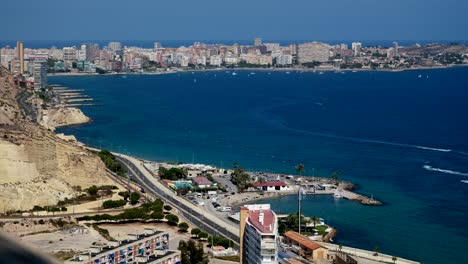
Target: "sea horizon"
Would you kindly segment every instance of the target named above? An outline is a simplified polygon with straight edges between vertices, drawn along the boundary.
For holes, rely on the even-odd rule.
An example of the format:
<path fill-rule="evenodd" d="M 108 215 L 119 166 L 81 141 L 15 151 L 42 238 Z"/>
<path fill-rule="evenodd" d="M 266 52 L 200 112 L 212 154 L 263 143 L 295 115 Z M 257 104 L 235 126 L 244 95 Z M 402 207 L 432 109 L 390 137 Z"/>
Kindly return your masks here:
<path fill-rule="evenodd" d="M 187 163 L 205 163 L 229 169 L 234 161 L 249 171 L 262 171 L 295 174 L 295 164 L 305 163 L 307 176 L 314 171 L 317 176 L 327 177 L 339 169 L 342 179 L 358 184 L 359 192 L 385 202 L 382 207 L 368 207 L 352 201 L 335 199 L 323 196 L 307 196 L 304 202 L 304 213 L 324 218 L 326 222 L 340 230 L 335 243 L 371 250 L 377 245 L 384 253 L 428 263 L 455 263 L 463 260 L 468 229 L 464 223 L 468 220 L 466 202 L 468 185 L 460 181 L 467 178 L 468 141 L 465 136 L 468 128 L 462 118 L 468 114 L 465 104 L 468 95 L 462 84 L 468 75 L 467 67 L 447 69 L 425 70 L 392 73 L 386 72 L 306 73 L 290 72 L 244 71 L 235 76 L 226 72 L 189 72 L 166 75 L 130 75 L 124 79 L 119 75 L 70 77 L 62 76 L 50 77 L 51 82 L 75 89 L 82 89 L 102 106 L 82 108 L 94 121 L 86 125 L 60 128 L 57 132 L 75 135 L 78 140 L 95 147 L 105 148 L 149 160 L 181 161 Z M 294 195 L 269 201 L 276 212 L 287 213 L 297 211 Z M 427 251 L 427 247 L 435 245 L 449 256 Z"/>

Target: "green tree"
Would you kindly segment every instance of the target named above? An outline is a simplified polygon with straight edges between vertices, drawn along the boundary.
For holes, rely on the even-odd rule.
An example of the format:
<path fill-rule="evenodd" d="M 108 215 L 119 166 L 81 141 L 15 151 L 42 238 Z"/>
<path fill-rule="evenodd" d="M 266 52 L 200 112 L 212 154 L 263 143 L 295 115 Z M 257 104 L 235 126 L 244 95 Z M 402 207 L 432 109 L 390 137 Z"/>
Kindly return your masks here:
<path fill-rule="evenodd" d="M 87 189 L 88 194 L 92 196 L 98 195 L 97 194 L 98 190 L 97 186 L 94 185 L 90 187 Z"/>
<path fill-rule="evenodd" d="M 376 246 L 373 251 L 375 253 L 372 255 L 377 256 L 378 256 L 380 250 L 379 247 Z"/>
<path fill-rule="evenodd" d="M 338 171 L 334 171 L 332 174 L 332 178 L 335 184 L 338 184 L 338 181 L 340 176 L 340 172 Z"/>
<path fill-rule="evenodd" d="M 165 205 L 164 208 L 164 210 L 169 211 L 173 210 L 172 209 L 172 207 L 168 205 Z"/>
<path fill-rule="evenodd" d="M 194 240 L 185 241 L 181 240 L 179 243 L 179 247 L 178 248 L 181 252 L 181 263 L 184 264 L 203 264 L 208 263 L 208 259 L 204 253 L 203 246 L 201 243 L 196 244 Z"/>
<path fill-rule="evenodd" d="M 301 163 L 296 165 L 296 170 L 299 174 L 300 175 L 302 176 L 302 174 L 305 170 L 305 168 L 304 164 Z"/>
<path fill-rule="evenodd" d="M 150 216 L 154 219 L 160 221 L 165 217 L 164 213 L 155 211 L 156 212 L 152 212 Z"/>
<path fill-rule="evenodd" d="M 179 222 L 179 218 L 175 215 L 171 214 L 167 214 L 165 218 L 168 220 L 168 224 L 172 226 L 177 226 L 178 222 Z"/>
<path fill-rule="evenodd" d="M 207 232 L 203 231 L 199 233 L 198 236 L 200 238 L 204 239 L 208 238 L 209 234 Z"/>
<path fill-rule="evenodd" d="M 128 199 L 130 195 L 128 191 L 122 191 L 124 192 L 119 192 L 118 195 L 123 197 L 124 200 L 128 200 Z"/>
<path fill-rule="evenodd" d="M 392 260 L 395 264 L 397 260 L 397 258 L 398 257 L 394 256 L 393 255 Z"/>
<path fill-rule="evenodd" d="M 311 220 L 315 229 L 316 225 L 319 221 L 318 217 L 314 216 L 312 216 Z"/>
<path fill-rule="evenodd" d="M 133 205 L 137 204 L 141 196 L 139 192 L 132 192 L 130 195 L 130 203 Z"/>
<path fill-rule="evenodd" d="M 202 232 L 199 228 L 194 228 L 191 230 L 191 234 L 194 236 L 198 237 L 199 233 Z"/>
<path fill-rule="evenodd" d="M 187 232 L 187 231 L 189 227 L 189 226 L 186 222 L 182 222 L 180 223 L 179 223 L 178 227 L 180 232 Z"/>

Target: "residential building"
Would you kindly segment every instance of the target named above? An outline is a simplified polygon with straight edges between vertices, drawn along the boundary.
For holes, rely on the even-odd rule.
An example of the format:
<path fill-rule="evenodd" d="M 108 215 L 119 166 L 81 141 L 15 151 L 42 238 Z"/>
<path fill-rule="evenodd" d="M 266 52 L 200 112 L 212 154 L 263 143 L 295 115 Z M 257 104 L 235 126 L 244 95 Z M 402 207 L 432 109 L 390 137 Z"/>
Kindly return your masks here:
<path fill-rule="evenodd" d="M 210 57 L 210 65 L 215 66 L 221 66 L 222 62 L 223 61 L 221 56 L 219 55 L 214 55 Z"/>
<path fill-rule="evenodd" d="M 331 48 L 328 44 L 316 42 L 311 42 L 307 43 L 299 44 L 297 50 L 297 57 L 298 63 L 305 63 L 317 61 L 318 62 L 326 62 L 329 60 L 330 56 L 330 48 Z"/>
<path fill-rule="evenodd" d="M 262 38 L 255 38 L 254 43 L 255 46 L 261 46 L 262 44 Z"/>
<path fill-rule="evenodd" d="M 293 59 L 292 55 L 284 54 L 283 54 L 276 57 L 276 64 L 279 65 L 291 65 L 293 63 Z"/>
<path fill-rule="evenodd" d="M 284 234 L 284 243 L 292 246 L 293 251 L 295 251 L 302 257 L 315 263 L 320 263 L 325 260 L 329 259 L 328 253 L 328 249 L 325 248 L 320 245 L 307 237 L 300 234 L 294 231 L 289 231 Z"/>
<path fill-rule="evenodd" d="M 255 186 L 253 187 L 261 191 L 273 192 L 278 191 L 290 191 L 291 189 L 289 185 L 288 185 L 284 182 L 274 181 L 276 182 L 255 182 L 251 185 Z"/>
<path fill-rule="evenodd" d="M 353 42 L 352 45 L 352 49 L 354 53 L 354 56 L 358 56 L 360 54 L 362 47 L 362 43 L 360 42 Z"/>
<path fill-rule="evenodd" d="M 205 177 L 195 177 L 191 179 L 194 184 L 199 188 L 203 189 L 213 187 L 213 183 Z"/>
<path fill-rule="evenodd" d="M 398 49 L 399 51 L 399 46 L 397 42 L 393 42 L 392 45 L 392 47 L 394 51 L 394 56 L 397 57 L 399 56 Z"/>
<path fill-rule="evenodd" d="M 47 62 L 37 61 L 34 64 L 33 68 L 34 84 L 34 88 L 35 90 L 39 90 L 47 87 Z"/>
<path fill-rule="evenodd" d="M 278 232 L 277 216 L 270 208 L 270 204 L 253 204 L 242 206 L 240 210 L 240 264 L 257 264 L 259 263 L 268 264 L 278 263 L 278 248 L 277 244 Z"/>
<path fill-rule="evenodd" d="M 154 49 L 156 50 L 162 48 L 161 43 L 159 42 L 154 42 Z"/>
<path fill-rule="evenodd" d="M 73 47 L 65 47 L 61 50 L 63 50 L 63 60 L 67 62 L 71 62 L 76 60 L 76 49 Z"/>
<path fill-rule="evenodd" d="M 120 42 L 109 42 L 108 47 L 109 49 L 115 53 L 120 51 L 122 50 L 122 46 Z"/>
<path fill-rule="evenodd" d="M 18 59 L 19 63 L 19 72 L 22 76 L 24 74 L 25 70 L 24 53 L 24 45 L 22 41 L 18 41 L 17 44 Z"/>
<path fill-rule="evenodd" d="M 79 263 L 90 264 L 100 263 L 102 264 L 125 263 L 177 264 L 181 263 L 180 251 L 174 250 L 169 250 L 169 233 L 150 229 L 145 229 L 145 233 L 141 234 L 129 234 L 127 240 L 115 241 L 111 241 L 105 246 L 92 246 L 89 251 L 64 262 L 68 264 L 75 264 Z"/>

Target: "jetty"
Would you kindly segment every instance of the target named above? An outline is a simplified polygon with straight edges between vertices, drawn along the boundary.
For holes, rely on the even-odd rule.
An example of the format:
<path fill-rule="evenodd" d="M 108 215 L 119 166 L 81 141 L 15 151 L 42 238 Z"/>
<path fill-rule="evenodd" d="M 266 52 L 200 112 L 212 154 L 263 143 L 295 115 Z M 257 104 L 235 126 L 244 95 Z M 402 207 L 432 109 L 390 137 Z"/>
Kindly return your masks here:
<path fill-rule="evenodd" d="M 69 89 L 69 88 L 57 85 L 52 85 L 55 96 L 58 103 L 67 107 L 76 107 L 91 106 L 95 106 L 95 100 L 89 96 L 83 93 L 85 89 Z"/>

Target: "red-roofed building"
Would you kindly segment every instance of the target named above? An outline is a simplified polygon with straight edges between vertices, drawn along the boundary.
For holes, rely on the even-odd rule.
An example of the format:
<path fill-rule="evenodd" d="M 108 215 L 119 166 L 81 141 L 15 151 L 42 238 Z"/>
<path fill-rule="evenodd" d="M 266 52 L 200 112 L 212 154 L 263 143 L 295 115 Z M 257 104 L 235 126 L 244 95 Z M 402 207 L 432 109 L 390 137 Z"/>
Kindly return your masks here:
<path fill-rule="evenodd" d="M 278 234 L 277 218 L 275 213 L 270 208 L 270 204 L 254 204 L 252 205 L 245 205 L 241 207 L 240 218 L 240 239 L 241 263 L 245 264 L 256 263 L 260 263 L 269 264 L 278 263 L 277 253 L 277 244 L 276 242 Z"/>
<path fill-rule="evenodd" d="M 305 236 L 293 231 L 289 231 L 284 234 L 284 243 L 291 245 L 299 249 L 299 255 L 307 259 L 314 261 L 328 259 L 328 250 L 312 240 Z"/>
<path fill-rule="evenodd" d="M 290 186 L 286 183 L 281 181 L 277 181 L 273 182 L 255 182 L 251 184 L 258 190 L 271 192 L 276 191 L 289 191 L 291 190 Z"/>
<path fill-rule="evenodd" d="M 195 185 L 199 187 L 200 188 L 209 188 L 213 186 L 213 183 L 211 181 L 204 177 L 195 177 L 191 179 Z"/>

